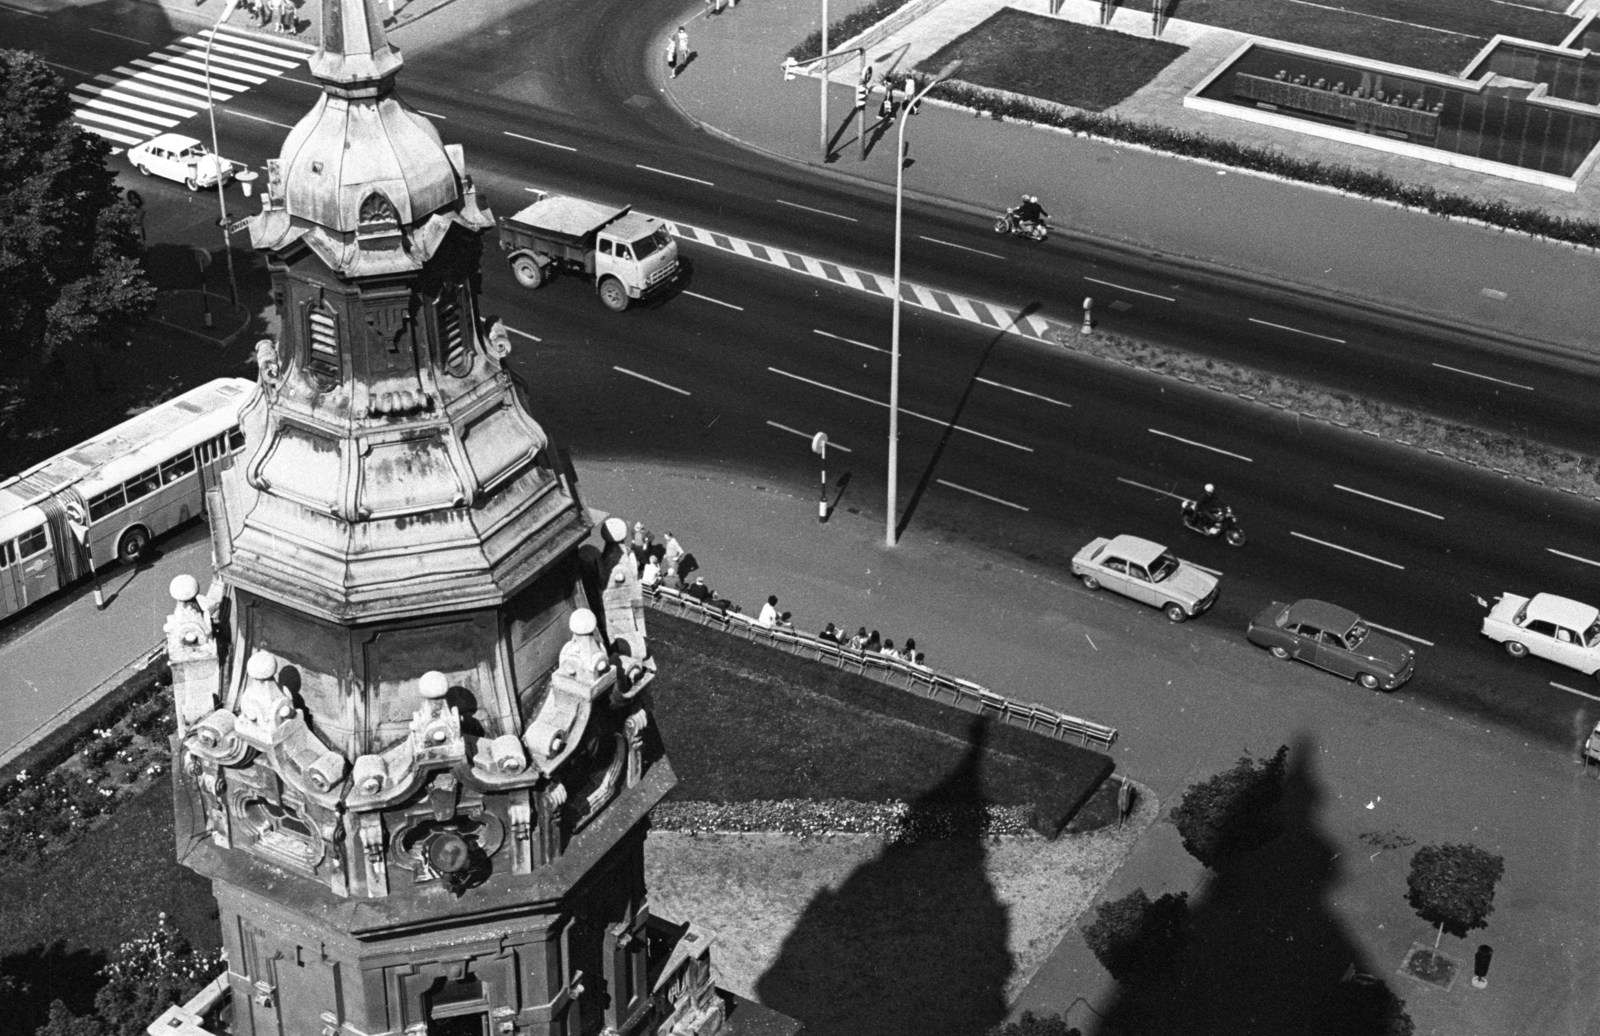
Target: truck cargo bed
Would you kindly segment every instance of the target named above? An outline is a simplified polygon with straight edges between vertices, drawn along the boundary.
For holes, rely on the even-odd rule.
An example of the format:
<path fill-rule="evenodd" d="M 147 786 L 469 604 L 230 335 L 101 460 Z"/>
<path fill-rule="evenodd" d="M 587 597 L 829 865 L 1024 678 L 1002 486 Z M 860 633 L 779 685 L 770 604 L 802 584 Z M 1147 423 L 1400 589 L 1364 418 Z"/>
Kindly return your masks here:
<path fill-rule="evenodd" d="M 518 229 L 575 244 L 582 242 L 600 228 L 628 212 L 631 206 L 613 207 L 562 196 L 552 196 L 530 205 L 503 221 Z"/>

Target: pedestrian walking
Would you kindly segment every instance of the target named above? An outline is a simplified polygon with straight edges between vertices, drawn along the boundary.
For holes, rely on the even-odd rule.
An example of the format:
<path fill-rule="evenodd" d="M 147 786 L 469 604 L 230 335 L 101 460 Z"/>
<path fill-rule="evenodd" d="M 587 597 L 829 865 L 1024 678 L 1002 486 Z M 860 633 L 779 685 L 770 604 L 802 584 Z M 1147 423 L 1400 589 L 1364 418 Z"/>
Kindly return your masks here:
<path fill-rule="evenodd" d="M 690 59 L 689 38 L 686 27 L 680 25 L 676 32 L 677 63 L 674 68 L 674 79 L 688 63 Z"/>
<path fill-rule="evenodd" d="M 678 44 L 676 34 L 670 34 L 666 45 L 665 56 L 666 63 L 673 78 L 677 76 Z"/>
<path fill-rule="evenodd" d="M 663 572 L 676 574 L 678 564 L 684 555 L 684 549 L 672 532 L 665 533 L 664 544 L 664 553 L 662 556 Z"/>

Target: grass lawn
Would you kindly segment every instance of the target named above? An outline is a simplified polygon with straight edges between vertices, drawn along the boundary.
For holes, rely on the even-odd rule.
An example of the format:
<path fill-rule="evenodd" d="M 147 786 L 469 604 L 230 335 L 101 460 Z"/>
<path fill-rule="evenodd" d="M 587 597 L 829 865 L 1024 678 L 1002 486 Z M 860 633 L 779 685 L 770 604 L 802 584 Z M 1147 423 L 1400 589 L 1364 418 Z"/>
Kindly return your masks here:
<path fill-rule="evenodd" d="M 1559 43 L 1577 24 L 1565 15 L 1485 0 L 1318 0 L 1320 7 L 1292 0 L 1173 0 L 1168 16 L 1274 39 L 1440 72 L 1458 74 L 1496 33 L 1552 44 Z"/>
<path fill-rule="evenodd" d="M 930 74 L 956 58 L 964 60 L 957 78 L 978 85 L 1015 92 L 1099 113 L 1127 98 L 1150 81 L 1187 48 L 1164 42 L 1138 38 L 1127 34 L 1026 13 L 1005 8 L 951 42 L 918 66 Z"/>

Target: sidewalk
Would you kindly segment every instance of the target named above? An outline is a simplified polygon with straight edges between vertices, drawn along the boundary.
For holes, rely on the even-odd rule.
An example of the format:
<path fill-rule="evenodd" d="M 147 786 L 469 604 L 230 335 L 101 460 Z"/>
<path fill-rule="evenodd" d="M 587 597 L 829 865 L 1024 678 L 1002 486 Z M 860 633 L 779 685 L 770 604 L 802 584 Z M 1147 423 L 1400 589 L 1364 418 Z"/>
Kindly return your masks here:
<path fill-rule="evenodd" d="M 933 666 L 969 677 L 1004 694 L 1119 727 L 1122 736 L 1112 753 L 1121 771 L 1152 788 L 1166 810 L 1187 785 L 1231 765 L 1241 754 L 1268 755 L 1281 743 L 1297 745 L 1319 790 L 1312 814 L 1320 844 L 1332 847 L 1319 901 L 1339 939 L 1359 953 L 1358 968 L 1383 977 L 1407 1004 L 1419 1032 L 1453 1036 L 1584 1033 L 1600 1001 L 1600 979 L 1589 962 L 1600 931 L 1600 905 L 1590 893 L 1600 879 L 1600 781 L 1583 773 L 1567 754 L 1421 708 L 1410 700 L 1361 692 L 1305 666 L 1287 667 L 1205 620 L 1174 627 L 1155 614 L 1016 567 L 1006 556 L 914 537 L 885 549 L 879 523 L 842 511 L 820 526 L 812 499 L 722 472 L 580 457 L 580 489 L 587 504 L 677 537 L 700 559 L 708 585 L 750 610 L 771 593 L 808 633 L 830 622 L 878 629 L 898 642 L 913 636 Z M 1490 942 L 1497 951 L 1488 989 L 1475 990 L 1464 974 L 1448 992 L 1395 973 L 1408 947 L 1433 935 L 1402 900 L 1409 849 L 1382 850 L 1360 837 L 1395 831 L 1422 844 L 1470 841 L 1507 858 L 1490 927 L 1443 946 L 1468 969 L 1477 943 Z M 1065 1010 L 1080 996 L 1104 1011 L 1116 990 L 1077 935 L 1069 933 L 1013 1007 L 1047 1013 Z M 1152 898 L 1169 890 L 1201 895 L 1204 873 L 1182 849 L 1170 824 L 1158 823 L 1106 890 L 1112 897 L 1142 886 Z M 1079 1005 L 1070 1020 L 1088 1027 L 1094 1016 Z"/>
<path fill-rule="evenodd" d="M 1026 192 L 1041 196 L 1059 232 L 1091 237 L 1338 297 L 1428 316 L 1447 323 L 1593 355 L 1592 330 L 1600 320 L 1600 298 L 1585 290 L 1600 259 L 1582 250 L 1210 165 L 985 119 L 928 103 L 907 133 L 915 163 L 906 173 L 907 191 L 956 203 L 984 221 Z M 893 137 L 887 137 L 860 163 L 853 127 L 840 137 L 838 160 L 825 167 L 820 158 L 818 81 L 784 81 L 779 68 L 786 51 L 818 26 L 819 5 L 806 0 L 744 0 L 716 17 L 682 6 L 696 59 L 677 80 L 667 79 L 661 61 L 668 20 L 648 57 L 667 97 L 706 128 L 787 160 L 886 185 L 894 183 Z M 1178 79 L 1197 75 L 1196 66 L 1229 49 L 1236 34 L 1173 20 L 1167 35 L 1198 50 L 1111 113 L 1178 124 L 1242 140 L 1269 142 L 1309 157 L 1386 169 L 1403 178 L 1592 213 L 1600 183 L 1583 188 L 1577 198 L 1534 186 L 1462 173 L 1447 167 L 1183 110 Z M 869 50 L 875 68 L 908 67 L 988 15 L 1002 0 L 949 0 Z M 855 64 L 850 62 L 830 89 L 830 136 L 850 111 Z M 1065 0 L 1064 14 L 1093 21 L 1094 0 Z M 1010 6 L 1043 14 L 1045 0 L 1019 0 Z M 834 21 L 859 4 L 836 3 L 829 6 Z M 1122 9 L 1117 18 L 1138 22 L 1137 11 Z"/>

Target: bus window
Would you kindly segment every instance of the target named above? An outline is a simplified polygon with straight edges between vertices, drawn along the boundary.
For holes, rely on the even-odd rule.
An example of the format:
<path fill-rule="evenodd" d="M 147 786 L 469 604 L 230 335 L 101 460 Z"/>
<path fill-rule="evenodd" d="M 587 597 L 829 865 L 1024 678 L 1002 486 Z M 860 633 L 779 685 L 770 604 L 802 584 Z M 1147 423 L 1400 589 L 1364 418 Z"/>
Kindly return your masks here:
<path fill-rule="evenodd" d="M 43 526 L 17 537 L 16 543 L 17 555 L 19 559 L 24 560 L 48 548 L 48 540 Z"/>
<path fill-rule="evenodd" d="M 124 484 L 126 501 L 131 502 L 142 498 L 155 490 L 160 488 L 161 480 L 158 470 L 151 469 L 129 480 Z"/>
<path fill-rule="evenodd" d="M 241 429 L 235 427 L 228 430 L 227 437 L 228 448 L 230 452 L 235 451 L 242 448 L 245 443 L 245 439 Z"/>
<path fill-rule="evenodd" d="M 187 451 L 182 454 L 163 463 L 160 469 L 162 484 L 170 484 L 178 479 L 193 473 L 197 467 L 193 453 Z"/>
<path fill-rule="evenodd" d="M 90 498 L 88 502 L 90 521 L 97 521 L 111 514 L 125 506 L 125 500 L 122 487 L 120 485 Z"/>
<path fill-rule="evenodd" d="M 15 541 L 8 540 L 0 544 L 0 568 L 5 568 L 14 564 L 17 560 L 15 546 Z"/>

